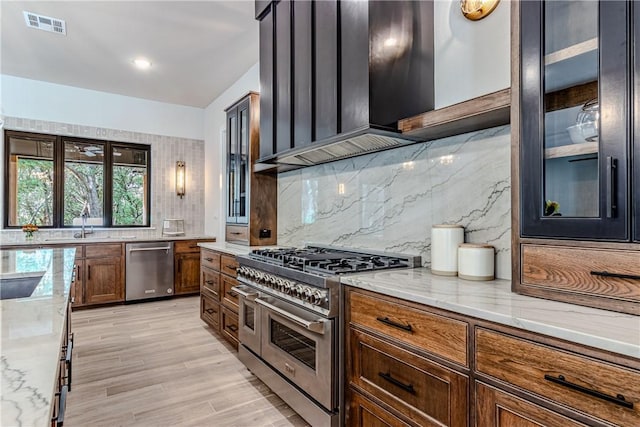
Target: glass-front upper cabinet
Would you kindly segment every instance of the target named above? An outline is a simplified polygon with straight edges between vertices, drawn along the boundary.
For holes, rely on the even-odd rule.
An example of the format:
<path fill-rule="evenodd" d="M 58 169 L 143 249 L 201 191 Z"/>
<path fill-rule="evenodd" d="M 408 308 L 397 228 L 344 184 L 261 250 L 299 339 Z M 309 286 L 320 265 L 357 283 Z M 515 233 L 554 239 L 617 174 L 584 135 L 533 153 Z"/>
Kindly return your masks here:
<path fill-rule="evenodd" d="M 249 99 L 227 110 L 227 132 L 226 136 L 227 154 L 227 223 L 235 223 L 246 224 L 248 221 L 248 200 L 249 152 Z"/>
<path fill-rule="evenodd" d="M 629 128 L 630 83 L 629 60 L 629 1 L 555 1 L 526 1 L 521 3 L 521 143 L 520 158 L 522 235 L 526 237 L 547 237 L 612 240 L 629 240 L 629 231 L 627 189 L 630 133 Z"/>

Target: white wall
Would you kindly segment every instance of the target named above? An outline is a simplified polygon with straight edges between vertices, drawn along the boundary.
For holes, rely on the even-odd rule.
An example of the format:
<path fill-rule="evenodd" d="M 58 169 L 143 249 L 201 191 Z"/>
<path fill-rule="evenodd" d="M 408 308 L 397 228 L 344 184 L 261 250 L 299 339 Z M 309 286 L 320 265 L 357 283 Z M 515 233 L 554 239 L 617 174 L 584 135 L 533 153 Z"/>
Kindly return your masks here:
<path fill-rule="evenodd" d="M 461 13 L 459 0 L 436 0 L 434 4 L 435 86 L 435 108 L 440 108 L 510 87 L 510 1 L 502 0 L 490 15 L 479 21 L 467 20 Z"/>
<path fill-rule="evenodd" d="M 204 115 L 205 165 L 205 171 L 203 179 L 205 180 L 205 219 L 204 228 L 205 234 L 217 236 L 219 241 L 224 241 L 225 210 L 224 185 L 225 162 L 226 150 L 224 143 L 221 139 L 221 132 L 226 126 L 226 115 L 224 110 L 250 91 L 259 92 L 259 64 L 257 63 L 241 77 L 206 108 Z"/>
<path fill-rule="evenodd" d="M 0 78 L 0 111 L 2 115 L 29 119 L 121 130 L 151 134 L 196 139 L 203 139 L 203 109 L 136 98 L 109 93 L 11 76 L 2 74 Z"/>

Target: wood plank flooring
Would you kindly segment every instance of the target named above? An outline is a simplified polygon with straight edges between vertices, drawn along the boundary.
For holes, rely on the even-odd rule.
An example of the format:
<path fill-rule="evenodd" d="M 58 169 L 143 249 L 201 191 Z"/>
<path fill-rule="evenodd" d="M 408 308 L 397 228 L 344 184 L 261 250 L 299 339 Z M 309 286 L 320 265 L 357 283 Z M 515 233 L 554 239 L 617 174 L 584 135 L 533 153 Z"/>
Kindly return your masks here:
<path fill-rule="evenodd" d="M 73 330 L 75 337 L 73 356 L 73 384 L 67 403 L 65 426 L 214 426 L 218 427 L 307 426 L 305 422 L 267 387 L 248 371 L 236 357 L 236 351 L 199 319 L 199 297 L 189 297 L 152 302 L 76 311 L 72 313 Z"/>

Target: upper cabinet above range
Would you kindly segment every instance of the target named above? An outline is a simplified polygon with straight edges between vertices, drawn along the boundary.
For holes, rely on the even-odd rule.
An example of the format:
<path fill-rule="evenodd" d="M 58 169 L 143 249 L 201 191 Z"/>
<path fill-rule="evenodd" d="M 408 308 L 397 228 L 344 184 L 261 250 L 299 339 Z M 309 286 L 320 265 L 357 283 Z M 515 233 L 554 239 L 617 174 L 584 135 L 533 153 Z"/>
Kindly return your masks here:
<path fill-rule="evenodd" d="M 429 1 L 370 1 L 337 0 L 307 1 L 282 0 L 277 2 L 256 1 L 256 15 L 260 22 L 261 143 L 260 162 L 301 167 L 394 147 L 406 143 L 416 142 L 416 138 L 406 138 L 397 131 L 398 120 L 431 110 L 434 104 L 433 65 L 433 4 Z"/>

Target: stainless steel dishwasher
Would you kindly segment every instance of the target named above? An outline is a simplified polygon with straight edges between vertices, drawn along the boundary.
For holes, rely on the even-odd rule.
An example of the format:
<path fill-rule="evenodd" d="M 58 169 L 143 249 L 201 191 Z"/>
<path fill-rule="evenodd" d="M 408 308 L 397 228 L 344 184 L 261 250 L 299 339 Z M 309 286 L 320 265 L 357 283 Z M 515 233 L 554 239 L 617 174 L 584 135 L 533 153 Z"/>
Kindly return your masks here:
<path fill-rule="evenodd" d="M 174 265 L 173 242 L 148 242 L 144 243 L 126 243 L 126 286 L 125 300 L 128 301 L 155 298 L 173 295 L 174 289 Z"/>

